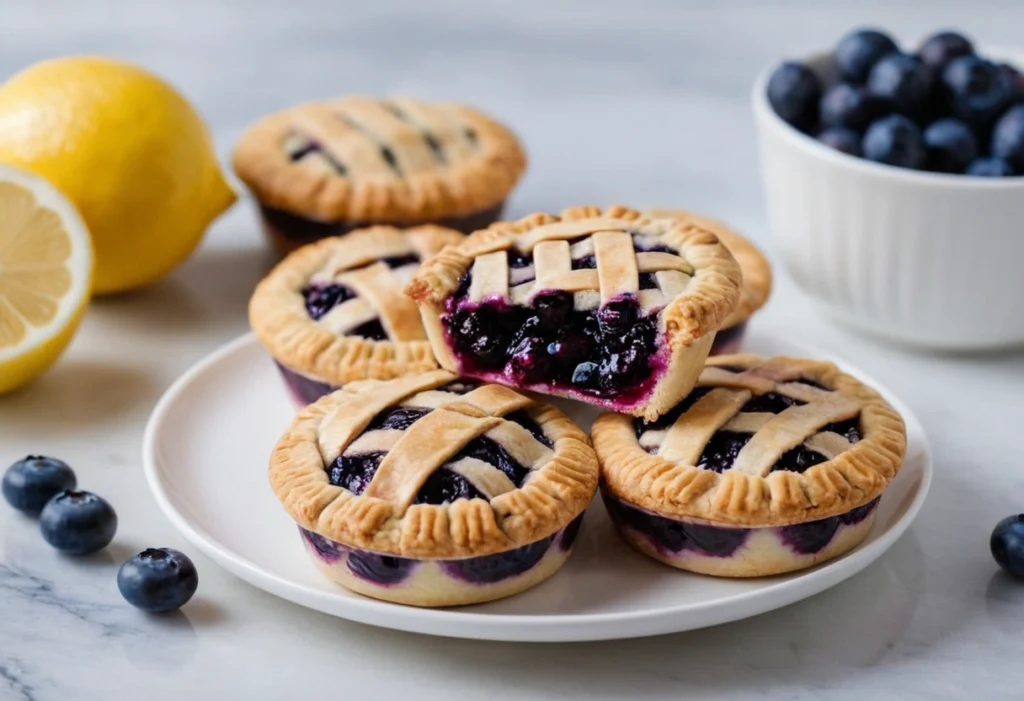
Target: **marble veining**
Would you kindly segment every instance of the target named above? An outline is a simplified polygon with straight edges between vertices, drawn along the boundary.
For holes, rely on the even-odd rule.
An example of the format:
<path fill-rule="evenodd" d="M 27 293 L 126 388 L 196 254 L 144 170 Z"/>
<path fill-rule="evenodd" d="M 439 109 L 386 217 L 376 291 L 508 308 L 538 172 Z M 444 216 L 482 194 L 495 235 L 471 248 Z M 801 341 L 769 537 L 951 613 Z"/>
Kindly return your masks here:
<path fill-rule="evenodd" d="M 195 360 L 247 330 L 245 302 L 269 262 L 251 201 L 243 201 L 213 227 L 199 253 L 172 278 L 142 293 L 99 301 L 92 306 L 77 339 L 59 366 L 28 390 L 0 400 L 0 465 L 39 451 L 71 461 L 84 485 L 111 499 L 122 527 L 108 553 L 74 562 L 48 551 L 32 523 L 0 507 L 0 701 L 29 701 L 335 698 L 340 693 L 334 669 L 344 660 L 346 695 L 454 701 L 523 699 L 762 699 L 793 701 L 1020 699 L 1024 683 L 1019 657 L 1024 588 L 999 575 L 987 551 L 987 534 L 999 518 L 1024 509 L 1024 474 L 1010 421 L 1018 415 L 1024 368 L 1021 354 L 958 357 L 914 355 L 854 335 L 820 317 L 780 273 L 776 297 L 752 323 L 843 355 L 889 385 L 919 413 L 933 442 L 937 480 L 915 527 L 872 567 L 832 590 L 778 612 L 704 631 L 608 644 L 522 645 L 425 638 L 327 618 L 248 587 L 200 555 L 162 518 L 144 484 L 139 457 L 144 421 L 162 391 Z M 528 146 L 531 168 L 508 204 L 511 216 L 582 203 L 691 207 L 722 218 L 769 246 L 747 92 L 757 72 L 775 60 L 830 44 L 848 27 L 870 21 L 913 40 L 933 29 L 960 26 L 992 46 L 1019 43 L 1024 6 L 1014 0 L 846 3 L 667 0 L 525 0 L 497 3 L 468 0 L 332 2 L 325 0 L 105 0 L 4 3 L 0 28 L 0 80 L 35 60 L 70 53 L 100 53 L 134 60 L 170 78 L 206 115 L 223 158 L 245 125 L 263 113 L 298 101 L 342 93 L 400 93 L 473 102 L 513 124 Z M 114 579 L 119 563 L 146 546 L 172 546 L 192 554 L 200 571 L 200 591 L 182 614 L 146 617 L 120 601 Z M 591 591 L 566 592 L 585 601 Z"/>

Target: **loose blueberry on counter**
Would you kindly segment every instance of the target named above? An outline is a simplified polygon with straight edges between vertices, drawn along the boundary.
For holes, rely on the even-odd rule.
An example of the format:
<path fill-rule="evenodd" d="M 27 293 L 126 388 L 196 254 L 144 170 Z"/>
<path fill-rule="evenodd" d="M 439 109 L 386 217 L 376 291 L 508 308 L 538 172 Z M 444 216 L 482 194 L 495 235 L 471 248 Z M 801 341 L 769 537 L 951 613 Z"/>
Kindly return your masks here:
<path fill-rule="evenodd" d="M 841 76 L 846 80 L 857 83 L 863 82 L 876 63 L 883 57 L 898 50 L 896 43 L 887 35 L 880 31 L 872 29 L 862 29 L 851 32 L 842 38 L 836 48 L 834 56 L 836 65 Z"/>
<path fill-rule="evenodd" d="M 783 120 L 801 130 L 810 129 L 816 122 L 819 102 L 822 95 L 822 86 L 819 77 L 805 66 L 797 62 L 785 62 L 774 71 L 770 78 L 767 89 L 769 102 L 774 110 Z"/>
<path fill-rule="evenodd" d="M 964 56 L 953 60 L 944 68 L 941 77 L 941 85 L 947 108 L 953 115 L 965 122 L 974 129 L 986 129 L 1009 104 L 1012 96 L 1012 85 L 1005 71 L 989 61 L 973 56 Z"/>
<path fill-rule="evenodd" d="M 962 173 L 978 155 L 977 143 L 972 131 L 962 122 L 949 118 L 935 121 L 925 129 L 923 136 L 926 152 L 926 167 L 931 171 L 950 173 Z"/>
<path fill-rule="evenodd" d="M 38 515 L 49 500 L 60 492 L 74 489 L 76 485 L 76 476 L 70 467 L 61 460 L 42 456 L 28 456 L 11 465 L 4 474 L 1 487 L 4 498 L 14 508 L 29 515 Z"/>
<path fill-rule="evenodd" d="M 820 121 L 824 127 L 838 127 L 860 132 L 864 130 L 873 119 L 878 116 L 879 106 L 876 100 L 862 88 L 848 83 L 839 83 L 828 89 L 822 98 L 820 104 Z"/>
<path fill-rule="evenodd" d="M 1007 110 L 997 122 L 993 130 L 991 148 L 992 154 L 1005 160 L 1017 171 L 1024 172 L 1024 104 L 1019 104 Z"/>
<path fill-rule="evenodd" d="M 1015 577 L 1024 578 L 1024 513 L 1003 518 L 995 527 L 990 537 L 990 546 L 993 557 L 1003 570 Z"/>
<path fill-rule="evenodd" d="M 933 77 L 931 72 L 918 58 L 904 54 L 893 53 L 886 56 L 876 63 L 868 76 L 867 87 L 868 94 L 898 113 L 912 117 L 920 116 L 925 112 L 933 86 Z"/>
<path fill-rule="evenodd" d="M 967 175 L 981 177 L 1010 177 L 1017 174 L 1011 165 L 1002 158 L 994 157 L 976 159 L 970 164 L 965 172 Z"/>
<path fill-rule="evenodd" d="M 891 115 L 873 123 L 868 129 L 862 142 L 864 157 L 873 161 L 906 168 L 920 168 L 925 162 L 925 147 L 920 129 L 914 122 L 902 115 Z"/>
<path fill-rule="evenodd" d="M 40 526 L 43 537 L 51 546 L 68 555 L 86 555 L 102 549 L 112 541 L 117 529 L 117 517 L 115 511 L 106 500 L 92 493 L 84 491 L 64 491 L 51 498 L 43 508 L 40 515 Z"/>
<path fill-rule="evenodd" d="M 198 587 L 198 575 L 194 564 L 185 554 L 170 548 L 149 548 L 127 560 L 121 567 L 117 576 L 117 583 L 121 594 L 130 604 L 142 610 L 155 613 L 169 612 L 179 609 L 191 599 Z"/>
<path fill-rule="evenodd" d="M 852 156 L 862 157 L 861 142 L 861 138 L 859 134 L 849 129 L 834 127 L 821 131 L 816 138 L 822 143 L 834 149 Z"/>
<path fill-rule="evenodd" d="M 969 56 L 974 54 L 974 48 L 970 40 L 957 32 L 949 31 L 943 31 L 933 35 L 924 41 L 919 49 L 918 54 L 925 65 L 935 69 L 941 69 L 953 59 L 963 56 Z"/>

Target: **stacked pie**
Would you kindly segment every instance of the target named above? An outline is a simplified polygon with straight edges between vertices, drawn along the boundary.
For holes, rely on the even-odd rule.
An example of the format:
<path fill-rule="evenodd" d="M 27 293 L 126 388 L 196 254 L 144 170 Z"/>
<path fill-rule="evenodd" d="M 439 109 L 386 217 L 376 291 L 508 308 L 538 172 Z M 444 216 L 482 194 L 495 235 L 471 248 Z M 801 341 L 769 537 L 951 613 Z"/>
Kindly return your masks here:
<path fill-rule="evenodd" d="M 855 548 L 871 527 L 880 497 L 902 464 L 906 438 L 902 419 L 880 395 L 829 363 L 734 354 L 749 318 L 770 294 L 772 273 L 762 253 L 719 222 L 680 211 L 582 207 L 490 224 L 526 162 L 511 133 L 470 108 L 396 100 L 348 99 L 291 109 L 254 126 L 236 152 L 236 165 L 256 194 L 273 235 L 299 245 L 258 285 L 250 304 L 251 326 L 276 363 L 299 412 L 271 455 L 270 482 L 315 564 L 329 579 L 366 596 L 416 606 L 452 606 L 488 601 L 521 592 L 552 576 L 570 556 L 587 507 L 598 491 L 623 539 L 638 551 L 676 568 L 728 578 L 762 576 L 806 568 Z M 541 395 L 564 397 L 604 409 L 589 435 Z"/>

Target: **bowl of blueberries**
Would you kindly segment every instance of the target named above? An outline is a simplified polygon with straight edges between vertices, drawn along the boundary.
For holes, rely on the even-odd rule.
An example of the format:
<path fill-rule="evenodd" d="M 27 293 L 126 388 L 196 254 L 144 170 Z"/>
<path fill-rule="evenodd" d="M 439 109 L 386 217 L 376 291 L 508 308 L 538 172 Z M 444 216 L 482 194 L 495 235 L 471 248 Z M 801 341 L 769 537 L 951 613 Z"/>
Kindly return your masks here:
<path fill-rule="evenodd" d="M 892 37 L 878 29 L 857 29 L 844 36 L 832 50 L 770 67 L 758 79 L 752 95 L 770 223 L 776 247 L 793 279 L 829 314 L 857 328 L 902 343 L 939 350 L 976 350 L 1024 344 L 1024 313 L 1017 302 L 1024 293 L 1024 126 L 1024 76 L 1014 65 L 1012 51 L 981 51 L 963 34 L 947 30 L 929 36 L 913 51 L 900 47 Z"/>

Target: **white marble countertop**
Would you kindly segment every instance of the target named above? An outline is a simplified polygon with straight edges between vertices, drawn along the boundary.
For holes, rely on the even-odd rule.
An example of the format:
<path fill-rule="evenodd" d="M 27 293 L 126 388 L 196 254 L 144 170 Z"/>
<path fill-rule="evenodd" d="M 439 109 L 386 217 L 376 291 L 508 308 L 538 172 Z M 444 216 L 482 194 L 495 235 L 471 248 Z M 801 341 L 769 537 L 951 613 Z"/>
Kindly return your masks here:
<path fill-rule="evenodd" d="M 109 551 L 77 562 L 57 556 L 40 541 L 31 522 L 0 508 L 0 699 L 15 701 L 200 698 L 643 699 L 1020 699 L 1024 688 L 1020 633 L 1024 619 L 1024 587 L 1000 576 L 988 552 L 987 537 L 996 520 L 1024 507 L 1024 470 L 1016 448 L 1024 375 L 1024 355 L 958 357 L 911 354 L 849 334 L 816 315 L 785 281 L 757 324 L 842 354 L 890 386 L 917 411 L 933 441 L 937 473 L 931 497 L 912 529 L 876 565 L 833 590 L 781 611 L 718 628 L 646 640 L 549 646 L 432 639 L 332 619 L 276 599 L 237 580 L 191 549 L 156 509 L 140 470 L 140 443 L 146 417 L 162 391 L 193 362 L 246 329 L 246 298 L 267 264 L 250 203 L 244 201 L 214 226 L 199 253 L 168 280 L 144 292 L 94 303 L 72 348 L 55 369 L 28 390 L 0 399 L 0 464 L 37 451 L 69 460 L 86 486 L 108 497 L 119 510 L 121 529 Z M 851 25 L 872 21 L 913 39 L 940 26 L 963 27 L 992 44 L 1018 43 L 1024 8 L 1017 2 L 931 2 L 893 11 L 890 2 L 707 3 L 662 1 L 364 2 L 245 0 L 155 2 L 56 0 L 4 5 L 0 13 L 0 77 L 47 56 L 97 51 L 135 60 L 171 78 L 208 117 L 224 156 L 244 125 L 264 112 L 307 98 L 350 92 L 400 92 L 475 101 L 517 127 L 531 151 L 531 170 L 511 203 L 513 215 L 585 202 L 686 206 L 721 216 L 768 245 L 747 100 L 748 85 L 763 64 L 830 43 Z M 144 617 L 121 601 L 113 578 L 120 561 L 150 544 L 180 547 L 194 555 L 201 572 L 200 592 L 183 613 L 164 618 Z"/>

